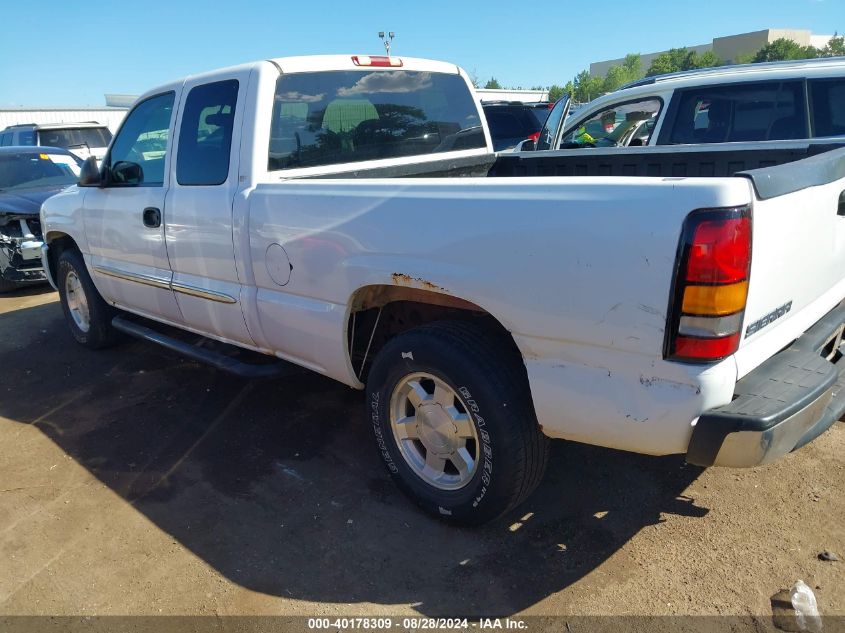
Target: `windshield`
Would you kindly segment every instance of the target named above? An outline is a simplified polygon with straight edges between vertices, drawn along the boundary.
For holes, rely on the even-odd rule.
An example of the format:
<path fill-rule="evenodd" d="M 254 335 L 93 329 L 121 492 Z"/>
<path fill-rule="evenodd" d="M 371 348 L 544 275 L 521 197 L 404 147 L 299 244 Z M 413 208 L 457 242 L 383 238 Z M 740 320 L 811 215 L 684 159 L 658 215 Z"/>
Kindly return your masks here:
<path fill-rule="evenodd" d="M 69 185 L 76 184 L 82 163 L 75 157 L 68 154 L 46 153 L 31 153 L 9 154 L 0 154 L 0 190 L 17 190 L 41 187 Z"/>
<path fill-rule="evenodd" d="M 40 145 L 66 148 L 84 146 L 91 148 L 103 148 L 107 147 L 112 137 L 111 131 L 104 127 L 99 127 L 95 128 L 81 128 L 49 129 L 39 130 Z"/>

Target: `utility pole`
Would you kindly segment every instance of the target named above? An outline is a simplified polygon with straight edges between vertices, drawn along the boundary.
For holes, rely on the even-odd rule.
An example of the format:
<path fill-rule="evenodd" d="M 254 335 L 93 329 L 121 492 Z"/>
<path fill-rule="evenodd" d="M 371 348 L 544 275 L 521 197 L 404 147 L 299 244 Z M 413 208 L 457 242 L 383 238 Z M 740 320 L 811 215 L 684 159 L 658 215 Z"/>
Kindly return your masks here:
<path fill-rule="evenodd" d="M 389 58 L 390 54 L 391 43 L 395 36 L 395 33 L 391 31 L 387 33 L 389 38 L 385 39 L 385 32 L 381 31 L 377 34 L 382 41 L 385 48 L 386 53 Z"/>

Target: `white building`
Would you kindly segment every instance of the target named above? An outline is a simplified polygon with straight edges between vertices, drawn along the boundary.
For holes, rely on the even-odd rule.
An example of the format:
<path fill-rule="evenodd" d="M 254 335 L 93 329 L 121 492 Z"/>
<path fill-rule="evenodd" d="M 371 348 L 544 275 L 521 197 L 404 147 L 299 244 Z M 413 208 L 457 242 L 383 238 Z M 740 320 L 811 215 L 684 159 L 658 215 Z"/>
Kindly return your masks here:
<path fill-rule="evenodd" d="M 759 31 L 713 38 L 710 44 L 686 45 L 687 50 L 701 54 L 710 51 L 714 53 L 723 61 L 729 63 L 735 63 L 738 58 L 754 54 L 762 48 L 776 40 L 783 38 L 792 40 L 803 47 L 809 45 L 819 48 L 823 48 L 833 36 L 829 35 L 817 35 L 808 30 L 794 29 L 765 29 Z M 592 76 L 604 77 L 612 66 L 620 66 L 625 62 L 624 58 L 608 60 L 590 63 L 590 72 Z M 654 59 L 668 51 L 645 53 L 640 55 L 642 70 L 647 70 Z"/>
<path fill-rule="evenodd" d="M 52 107 L 48 108 L 26 107 L 0 108 L 0 131 L 11 125 L 26 124 L 95 122 L 106 125 L 114 133 L 125 116 L 129 108 L 136 98 L 134 95 L 118 95 L 106 94 L 106 107 L 72 107 L 64 108 Z"/>

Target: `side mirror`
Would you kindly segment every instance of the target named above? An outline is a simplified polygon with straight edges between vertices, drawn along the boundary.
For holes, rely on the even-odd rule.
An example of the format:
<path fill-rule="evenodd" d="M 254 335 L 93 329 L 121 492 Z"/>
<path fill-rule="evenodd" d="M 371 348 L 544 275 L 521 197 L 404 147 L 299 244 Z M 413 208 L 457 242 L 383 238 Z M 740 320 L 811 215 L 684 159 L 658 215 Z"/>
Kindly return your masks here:
<path fill-rule="evenodd" d="M 99 187 L 102 183 L 102 178 L 100 170 L 97 164 L 97 159 L 93 156 L 89 156 L 84 162 L 81 168 L 80 174 L 78 182 L 78 186 L 83 187 Z"/>
<path fill-rule="evenodd" d="M 117 161 L 111 168 L 111 182 L 117 185 L 137 185 L 143 183 L 143 168 L 137 163 L 126 161 Z"/>
<path fill-rule="evenodd" d="M 524 151 L 522 152 L 534 151 L 536 146 L 535 140 L 531 139 L 526 139 L 520 143 L 517 147 L 518 147 L 517 151 Z"/>

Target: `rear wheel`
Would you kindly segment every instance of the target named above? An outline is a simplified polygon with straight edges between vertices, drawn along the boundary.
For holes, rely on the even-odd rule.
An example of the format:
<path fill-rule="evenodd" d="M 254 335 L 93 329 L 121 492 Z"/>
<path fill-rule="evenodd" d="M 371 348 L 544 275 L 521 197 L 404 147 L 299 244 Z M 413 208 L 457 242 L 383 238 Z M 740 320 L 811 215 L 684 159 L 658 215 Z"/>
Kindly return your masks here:
<path fill-rule="evenodd" d="M 548 441 L 537 425 L 520 359 L 502 340 L 464 322 L 437 322 L 404 333 L 389 341 L 376 357 L 368 377 L 367 392 L 370 417 L 379 451 L 390 473 L 400 488 L 428 512 L 457 523 L 479 524 L 493 519 L 522 502 L 540 482 L 548 456 Z"/>
<path fill-rule="evenodd" d="M 79 343 L 93 349 L 98 349 L 114 344 L 118 339 L 118 332 L 111 326 L 111 320 L 117 312 L 103 300 L 90 278 L 80 253 L 75 250 L 65 250 L 60 255 L 57 266 L 57 285 L 64 314 L 72 335 Z"/>

